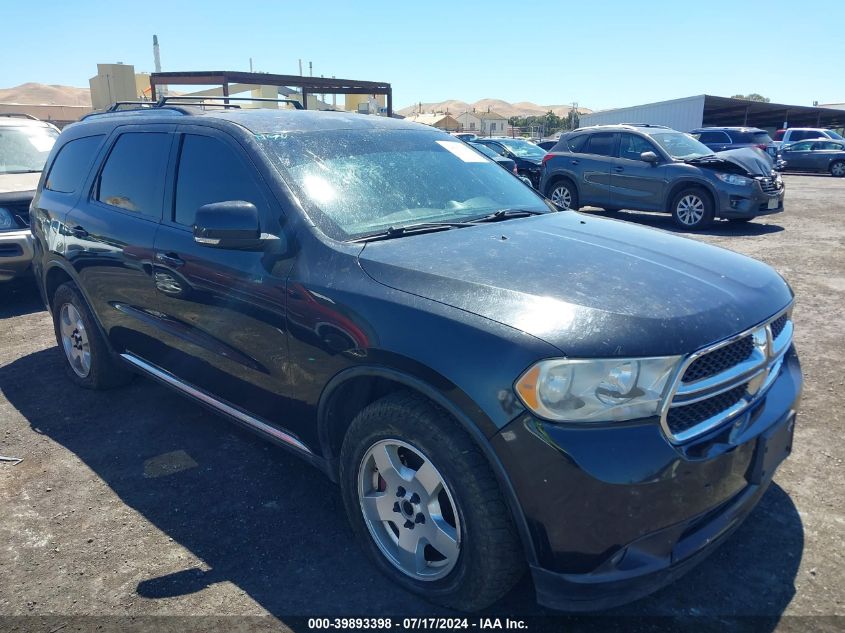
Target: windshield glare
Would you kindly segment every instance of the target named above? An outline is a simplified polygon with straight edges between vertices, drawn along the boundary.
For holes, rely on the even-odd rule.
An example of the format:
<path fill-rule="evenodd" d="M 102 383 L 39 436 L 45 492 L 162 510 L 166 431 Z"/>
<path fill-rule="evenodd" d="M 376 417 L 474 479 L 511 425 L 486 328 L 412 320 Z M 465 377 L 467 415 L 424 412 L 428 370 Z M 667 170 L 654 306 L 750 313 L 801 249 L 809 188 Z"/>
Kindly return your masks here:
<path fill-rule="evenodd" d="M 538 146 L 530 142 L 518 139 L 503 139 L 498 141 L 517 156 L 522 157 L 533 157 L 542 158 L 547 152 Z"/>
<path fill-rule="evenodd" d="M 42 171 L 50 151 L 54 144 L 58 134 L 55 130 L 49 127 L 23 126 L 0 126 L 0 174 L 36 172 Z"/>
<path fill-rule="evenodd" d="M 259 142 L 299 197 L 314 222 L 333 239 L 345 240 L 424 222 L 461 222 L 479 218 L 502 209 L 520 209 L 544 212 L 551 211 L 541 197 L 515 177 L 459 140 L 444 134 L 413 130 L 332 130 L 324 131 L 256 135 Z"/>
<path fill-rule="evenodd" d="M 697 158 L 715 154 L 708 147 L 692 137 L 690 135 L 678 132 L 658 132 L 650 134 L 651 138 L 656 142 L 673 158 L 680 160 L 688 160 L 693 158 Z"/>
<path fill-rule="evenodd" d="M 845 140 L 840 134 L 832 130 L 828 130 L 828 134 L 833 138 L 837 139 L 838 140 Z"/>

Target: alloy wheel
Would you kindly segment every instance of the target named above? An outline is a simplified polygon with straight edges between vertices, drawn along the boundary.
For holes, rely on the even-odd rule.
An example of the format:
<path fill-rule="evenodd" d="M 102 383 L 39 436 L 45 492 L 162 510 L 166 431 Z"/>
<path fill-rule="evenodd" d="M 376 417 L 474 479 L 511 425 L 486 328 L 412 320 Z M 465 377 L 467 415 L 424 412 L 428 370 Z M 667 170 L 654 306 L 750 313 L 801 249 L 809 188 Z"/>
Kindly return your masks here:
<path fill-rule="evenodd" d="M 701 222 L 705 212 L 705 208 L 704 201 L 698 195 L 692 194 L 687 194 L 678 202 L 676 210 L 679 221 L 686 226 L 694 226 Z"/>
<path fill-rule="evenodd" d="M 841 162 L 836 162 L 831 167 L 831 171 L 832 175 L 839 177 L 845 176 L 845 163 Z"/>
<path fill-rule="evenodd" d="M 73 304 L 66 303 L 61 306 L 60 313 L 60 330 L 62 345 L 70 366 L 75 373 L 81 378 L 86 378 L 91 371 L 91 353 L 89 340 L 80 313 Z"/>
<path fill-rule="evenodd" d="M 553 189 L 550 199 L 557 206 L 564 209 L 569 209 L 572 201 L 571 192 L 565 185 L 559 185 Z"/>
<path fill-rule="evenodd" d="M 458 560 L 461 548 L 459 519 L 453 496 L 441 474 L 427 457 L 411 445 L 398 439 L 379 440 L 366 451 L 358 470 L 358 494 L 361 511 L 371 536 L 382 553 L 393 566 L 416 580 L 433 581 L 444 577 L 451 572 Z"/>

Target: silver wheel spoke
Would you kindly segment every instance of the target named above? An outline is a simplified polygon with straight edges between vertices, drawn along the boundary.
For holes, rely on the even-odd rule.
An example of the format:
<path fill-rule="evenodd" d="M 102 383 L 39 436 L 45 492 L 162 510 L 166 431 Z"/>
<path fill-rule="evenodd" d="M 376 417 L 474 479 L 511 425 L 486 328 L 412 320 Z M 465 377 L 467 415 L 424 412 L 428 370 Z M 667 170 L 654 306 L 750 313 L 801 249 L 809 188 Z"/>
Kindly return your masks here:
<path fill-rule="evenodd" d="M 383 445 L 379 450 L 375 451 L 372 455 L 379 473 L 389 485 L 394 484 L 403 478 L 401 472 L 404 467 L 398 459 L 394 448 L 388 445 Z"/>
<path fill-rule="evenodd" d="M 428 528 L 425 532 L 425 536 L 431 546 L 435 548 L 440 554 L 449 559 L 458 555 L 458 543 L 456 530 L 441 517 L 432 517 L 432 521 L 428 524 Z"/>
<path fill-rule="evenodd" d="M 420 537 L 420 532 L 406 529 L 400 531 L 400 535 L 398 543 L 398 554 L 399 562 L 408 570 L 418 573 L 426 567 L 426 562 L 424 554 L 425 549 L 425 545 Z"/>
<path fill-rule="evenodd" d="M 429 498 L 435 496 L 441 484 L 440 474 L 434 469 L 430 462 L 426 462 L 415 472 L 415 478 L 428 494 Z"/>
<path fill-rule="evenodd" d="M 362 508 L 366 517 L 373 521 L 385 521 L 393 519 L 395 514 L 393 509 L 396 502 L 395 498 L 386 493 L 374 493 L 364 497 L 361 501 Z"/>

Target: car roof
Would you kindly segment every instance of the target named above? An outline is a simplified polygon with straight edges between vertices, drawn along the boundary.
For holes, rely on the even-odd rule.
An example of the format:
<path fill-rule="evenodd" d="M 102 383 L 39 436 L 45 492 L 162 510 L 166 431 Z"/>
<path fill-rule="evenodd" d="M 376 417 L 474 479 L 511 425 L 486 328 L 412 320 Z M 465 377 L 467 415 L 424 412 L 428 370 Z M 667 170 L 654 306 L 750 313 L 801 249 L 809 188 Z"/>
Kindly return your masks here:
<path fill-rule="evenodd" d="M 707 127 L 696 128 L 693 132 L 706 131 L 728 131 L 751 132 L 766 132 L 765 130 L 758 128 L 754 127 L 738 126 L 709 126 Z"/>
<path fill-rule="evenodd" d="M 51 123 L 30 117 L 26 115 L 0 113 L 0 126 L 5 127 L 40 127 L 55 128 Z"/>
<path fill-rule="evenodd" d="M 154 123 L 164 120 L 169 123 L 201 123 L 205 121 L 227 121 L 238 125 L 255 134 L 353 129 L 400 129 L 433 131 L 432 127 L 399 119 L 345 112 L 256 108 L 244 109 L 203 108 L 187 106 L 165 106 L 159 107 L 90 114 L 74 126 L 110 121 L 117 125 Z"/>

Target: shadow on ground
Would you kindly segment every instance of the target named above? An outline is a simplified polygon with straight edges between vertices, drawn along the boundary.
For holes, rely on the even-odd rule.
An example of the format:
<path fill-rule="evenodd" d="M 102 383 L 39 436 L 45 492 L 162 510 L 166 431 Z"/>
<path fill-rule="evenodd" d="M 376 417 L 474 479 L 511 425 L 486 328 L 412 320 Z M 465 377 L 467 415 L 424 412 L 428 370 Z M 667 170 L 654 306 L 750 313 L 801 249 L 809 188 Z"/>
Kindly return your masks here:
<path fill-rule="evenodd" d="M 209 565 L 209 570 L 189 568 L 157 576 L 154 561 L 149 566 L 149 576 L 138 581 L 137 594 L 151 600 L 194 593 L 214 583 L 230 581 L 276 617 L 312 615 L 434 615 L 447 613 L 397 588 L 376 571 L 353 540 L 336 487 L 313 468 L 278 447 L 269 444 L 146 379 L 137 379 L 129 387 L 109 392 L 73 391 L 64 375 L 58 348 L 50 348 L 16 360 L 0 369 L 0 392 L 28 421 L 34 431 L 43 434 L 75 454 L 130 507 Z M 789 497 L 775 484 L 747 521 L 720 550 L 682 579 L 651 597 L 612 611 L 608 615 L 704 616 L 767 615 L 765 622 L 775 623 L 795 593 L 793 583 L 802 554 L 804 537 L 800 518 Z M 502 601 L 487 611 L 492 615 L 530 616 L 549 613 L 536 606 L 530 581 L 526 578 Z M 168 474 L 154 459 L 175 452 L 188 467 Z"/>
<path fill-rule="evenodd" d="M 682 235 L 689 234 L 701 234 L 719 236 L 755 236 L 766 235 L 783 231 L 783 227 L 777 224 L 762 223 L 758 220 L 753 220 L 749 222 L 737 223 L 717 219 L 709 228 L 695 231 L 685 230 L 676 225 L 670 214 L 622 210 L 618 211 L 606 211 L 594 208 L 584 208 L 584 212 L 598 216 L 635 223 L 650 227 L 668 231 Z"/>
<path fill-rule="evenodd" d="M 34 278 L 30 277 L 25 277 L 7 282 L 0 282 L 0 319 L 22 316 L 45 310 L 38 290 Z"/>

